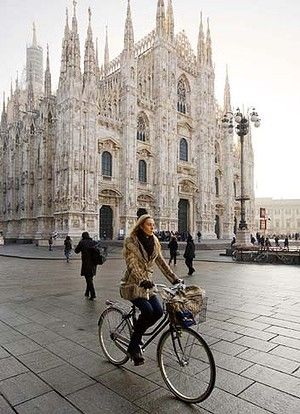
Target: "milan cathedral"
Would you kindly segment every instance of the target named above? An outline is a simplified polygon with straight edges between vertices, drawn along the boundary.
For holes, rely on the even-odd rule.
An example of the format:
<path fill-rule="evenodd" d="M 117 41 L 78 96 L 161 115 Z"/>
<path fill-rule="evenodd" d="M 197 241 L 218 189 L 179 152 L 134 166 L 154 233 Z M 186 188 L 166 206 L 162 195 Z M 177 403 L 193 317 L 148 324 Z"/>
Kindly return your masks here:
<path fill-rule="evenodd" d="M 139 41 L 135 43 L 130 4 L 128 0 L 123 49 L 119 56 L 110 61 L 107 36 L 102 66 L 98 62 L 98 49 L 93 38 L 90 8 L 88 12 L 88 23 L 82 68 L 75 0 L 71 24 L 67 14 L 62 43 L 60 76 L 57 91 L 52 92 L 49 52 L 47 47 L 46 68 L 43 74 L 43 49 L 38 45 L 35 27 L 31 46 L 27 47 L 26 83 L 23 87 L 17 79 L 8 100 L 4 96 L 0 130 L 0 229 L 8 240 L 36 240 L 45 239 L 55 232 L 61 237 L 68 235 L 76 239 L 85 230 L 95 237 L 117 238 L 119 234 L 127 234 L 135 222 L 138 210 L 144 208 L 153 216 L 158 230 L 188 231 L 194 235 L 200 230 L 204 239 L 231 239 L 240 215 L 240 205 L 236 200 L 240 193 L 240 143 L 221 126 L 222 115 L 231 109 L 229 80 L 226 75 L 224 101 L 221 106 L 216 101 L 214 87 L 215 76 L 212 55 L 212 43 L 208 21 L 205 34 L 201 17 L 197 50 L 195 54 L 184 31 L 175 34 L 172 0 L 158 0 L 155 29 Z M 246 138 L 244 179 L 246 192 L 250 199 L 247 203 L 247 222 L 254 224 L 253 155 L 250 133 Z"/>

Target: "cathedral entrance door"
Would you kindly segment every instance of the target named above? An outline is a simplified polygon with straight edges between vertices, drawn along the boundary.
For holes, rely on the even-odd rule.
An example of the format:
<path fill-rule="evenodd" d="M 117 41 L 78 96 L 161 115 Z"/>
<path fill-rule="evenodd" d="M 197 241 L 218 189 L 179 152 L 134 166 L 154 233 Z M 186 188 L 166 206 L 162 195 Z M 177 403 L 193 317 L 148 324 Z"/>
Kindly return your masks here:
<path fill-rule="evenodd" d="M 100 210 L 99 231 L 100 240 L 101 239 L 112 239 L 113 237 L 113 211 L 111 207 L 106 205 L 103 205 Z"/>
<path fill-rule="evenodd" d="M 180 234 L 186 232 L 188 232 L 188 226 L 189 206 L 189 201 L 185 199 L 180 199 L 178 205 L 178 231 Z"/>
<path fill-rule="evenodd" d="M 220 218 L 217 214 L 215 217 L 215 232 L 217 236 L 217 239 L 221 238 L 220 237 Z"/>

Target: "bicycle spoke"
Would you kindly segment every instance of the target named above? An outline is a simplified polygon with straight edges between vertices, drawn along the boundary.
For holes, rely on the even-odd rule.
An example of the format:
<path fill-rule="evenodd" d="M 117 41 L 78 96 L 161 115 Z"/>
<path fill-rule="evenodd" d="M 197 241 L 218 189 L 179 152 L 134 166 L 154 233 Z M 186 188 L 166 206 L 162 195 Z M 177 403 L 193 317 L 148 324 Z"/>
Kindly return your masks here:
<path fill-rule="evenodd" d="M 181 399 L 188 402 L 199 402 L 206 398 L 210 393 L 214 385 L 215 377 L 215 367 L 212 355 L 205 341 L 195 332 L 189 329 L 182 329 L 181 332 L 174 333 L 175 338 L 172 338 L 172 333 L 169 331 L 164 334 L 159 345 L 158 356 L 160 368 L 164 379 L 167 385 L 174 394 Z"/>
<path fill-rule="evenodd" d="M 110 307 L 105 310 L 101 316 L 99 322 L 99 337 L 100 345 L 104 353 L 109 360 L 116 365 L 120 365 L 127 362 L 128 358 L 126 351 L 130 340 L 131 334 L 131 327 L 129 321 L 125 319 L 122 311 L 116 308 Z"/>

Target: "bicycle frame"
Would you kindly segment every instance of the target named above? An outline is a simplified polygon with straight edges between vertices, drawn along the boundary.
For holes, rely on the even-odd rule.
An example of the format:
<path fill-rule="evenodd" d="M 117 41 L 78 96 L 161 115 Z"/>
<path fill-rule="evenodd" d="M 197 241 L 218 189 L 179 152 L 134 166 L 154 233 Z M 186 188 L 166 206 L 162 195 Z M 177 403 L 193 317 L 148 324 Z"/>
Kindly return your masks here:
<path fill-rule="evenodd" d="M 157 325 L 150 332 L 146 332 L 142 337 L 149 337 L 141 346 L 141 350 L 145 350 L 148 345 L 170 324 L 169 315 L 165 310 L 163 317 Z M 134 330 L 134 322 L 136 319 L 136 307 L 133 305 L 130 310 L 130 311 L 124 314 L 123 320 L 128 320 L 131 326 L 132 330 Z M 125 352 L 128 350 L 122 346 L 128 346 L 127 340 L 120 335 L 117 334 L 116 339 L 117 339 L 116 343 L 119 348 Z M 118 302 L 110 301 L 105 302 L 111 307 L 117 307 L 120 311 L 124 312 L 121 306 L 119 306 Z M 115 328 L 116 332 L 121 325 L 122 325 L 123 321 Z"/>

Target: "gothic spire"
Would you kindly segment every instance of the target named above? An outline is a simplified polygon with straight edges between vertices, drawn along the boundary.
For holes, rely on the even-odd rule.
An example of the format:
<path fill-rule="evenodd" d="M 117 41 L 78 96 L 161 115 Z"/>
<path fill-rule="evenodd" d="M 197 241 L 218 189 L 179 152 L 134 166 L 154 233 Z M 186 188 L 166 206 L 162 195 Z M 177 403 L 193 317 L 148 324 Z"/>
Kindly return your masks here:
<path fill-rule="evenodd" d="M 67 39 L 69 35 L 69 31 L 70 32 L 68 20 L 69 20 L 68 17 L 68 8 L 66 8 L 66 20 L 65 24 L 64 35 L 65 39 Z"/>
<path fill-rule="evenodd" d="M 95 56 L 95 60 L 97 75 L 99 75 L 99 60 L 98 45 L 98 38 L 96 38 L 96 45 Z"/>
<path fill-rule="evenodd" d="M 17 77 L 15 82 L 16 86 L 15 92 L 13 98 L 13 115 L 14 119 L 17 119 L 19 115 L 19 105 L 20 107 L 19 96 L 20 92 L 19 89 L 18 72 L 17 73 Z"/>
<path fill-rule="evenodd" d="M 37 42 L 36 31 L 35 22 L 33 22 L 33 34 L 32 47 L 37 47 Z"/>
<path fill-rule="evenodd" d="M 162 37 L 164 37 L 166 29 L 166 22 L 165 11 L 164 0 L 158 0 L 156 18 L 156 32 L 157 36 Z"/>
<path fill-rule="evenodd" d="M 67 65 L 68 55 L 67 57 L 68 49 L 68 45 L 70 30 L 69 31 L 68 14 L 68 8 L 66 8 L 66 19 L 64 32 L 64 36 L 62 42 L 62 49 L 61 62 L 60 77 L 60 81 L 62 81 L 67 70 Z"/>
<path fill-rule="evenodd" d="M 131 15 L 130 0 L 128 0 L 127 10 L 127 14 L 125 26 L 124 41 L 124 50 L 131 51 L 133 51 L 134 45 L 134 36 L 132 20 Z"/>
<path fill-rule="evenodd" d="M 226 75 L 224 93 L 224 111 L 225 113 L 231 111 L 231 97 L 229 80 L 228 73 L 228 67 L 226 64 Z"/>
<path fill-rule="evenodd" d="M 197 52 L 197 57 L 199 66 L 202 66 L 205 62 L 205 40 L 203 26 L 202 17 L 202 13 L 201 11 L 200 18 L 200 23 L 198 39 Z"/>
<path fill-rule="evenodd" d="M 15 92 L 19 92 L 19 81 L 18 77 L 19 77 L 18 71 L 17 70 L 17 74 L 15 82 Z"/>
<path fill-rule="evenodd" d="M 47 52 L 46 67 L 44 85 L 44 92 L 46 97 L 50 97 L 51 95 L 51 76 L 49 58 L 49 46 L 47 43 Z"/>
<path fill-rule="evenodd" d="M 207 65 L 212 66 L 212 45 L 210 31 L 209 23 L 209 19 L 207 19 L 207 27 L 206 44 L 206 61 Z"/>
<path fill-rule="evenodd" d="M 7 122 L 7 118 L 5 102 L 5 92 L 3 92 L 3 106 L 1 118 L 1 126 L 4 127 L 6 126 Z"/>
<path fill-rule="evenodd" d="M 75 0 L 73 0 L 73 9 L 72 26 L 72 31 L 75 33 L 77 33 L 78 26 L 76 13 L 76 9 L 77 1 Z"/>
<path fill-rule="evenodd" d="M 28 109 L 31 110 L 33 109 L 34 105 L 34 97 L 33 80 L 33 75 L 32 64 L 30 64 L 29 73 L 29 79 L 27 91 L 27 101 Z"/>
<path fill-rule="evenodd" d="M 108 30 L 106 25 L 106 39 L 105 44 L 104 61 L 104 66 L 107 67 L 109 63 L 109 54 L 108 37 Z"/>
<path fill-rule="evenodd" d="M 168 3 L 166 21 L 167 35 L 169 39 L 169 40 L 173 41 L 174 37 L 174 16 L 173 9 L 172 0 L 168 0 Z"/>
<path fill-rule="evenodd" d="M 80 78 L 81 76 L 80 63 L 80 45 L 78 31 L 78 27 L 76 13 L 76 9 L 77 1 L 73 0 L 73 8 L 72 27 L 69 44 L 70 51 L 70 55 L 68 56 L 69 62 L 67 62 L 67 66 L 72 68 L 71 72 L 72 76 L 76 78 Z"/>
<path fill-rule="evenodd" d="M 89 82 L 94 79 L 95 81 L 96 71 L 95 52 L 94 47 L 92 31 L 91 24 L 91 10 L 89 7 L 88 11 L 89 17 L 89 22 L 87 32 L 87 36 L 85 44 L 84 66 L 84 76 L 83 78 L 84 86 Z"/>

